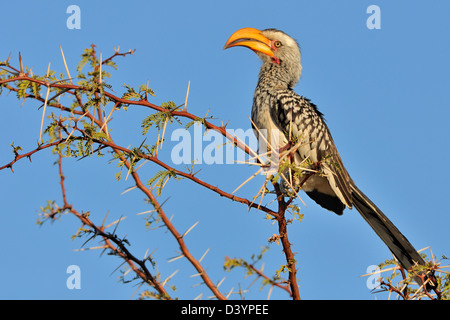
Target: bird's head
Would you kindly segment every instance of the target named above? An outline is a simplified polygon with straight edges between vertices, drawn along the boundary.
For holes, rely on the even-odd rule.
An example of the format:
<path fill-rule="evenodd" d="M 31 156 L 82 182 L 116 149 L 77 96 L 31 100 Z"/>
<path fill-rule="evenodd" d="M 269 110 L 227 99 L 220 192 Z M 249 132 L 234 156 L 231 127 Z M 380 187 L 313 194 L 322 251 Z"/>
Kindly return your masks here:
<path fill-rule="evenodd" d="M 266 29 L 261 31 L 253 28 L 243 28 L 232 34 L 225 44 L 224 49 L 237 46 L 244 46 L 254 51 L 263 61 L 263 68 L 272 65 L 280 69 L 287 83 L 291 85 L 297 83 L 301 75 L 302 66 L 301 65 L 301 55 L 298 43 L 291 37 L 282 31 L 275 29 Z"/>

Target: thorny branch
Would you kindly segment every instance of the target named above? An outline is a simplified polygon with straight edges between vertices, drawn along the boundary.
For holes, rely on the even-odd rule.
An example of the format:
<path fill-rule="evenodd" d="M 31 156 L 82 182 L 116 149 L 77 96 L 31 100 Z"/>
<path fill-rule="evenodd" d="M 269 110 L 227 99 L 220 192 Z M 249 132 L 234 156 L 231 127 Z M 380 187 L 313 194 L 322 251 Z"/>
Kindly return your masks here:
<path fill-rule="evenodd" d="M 292 295 L 292 294 L 289 288 L 289 286 L 283 285 L 282 285 L 278 282 L 274 281 L 271 279 L 260 270 L 258 269 L 253 265 L 248 265 L 248 267 L 260 277 L 261 277 L 271 284 L 273 286 L 275 286 L 286 291 L 291 297 Z"/>
<path fill-rule="evenodd" d="M 288 222 L 285 216 L 286 211 L 293 199 L 285 201 L 277 183 L 273 183 L 276 193 L 278 208 L 277 212 L 265 206 L 235 195 L 210 184 L 195 176 L 195 173 L 178 170 L 159 159 L 157 155 L 129 149 L 115 144 L 107 127 L 108 123 L 113 112 L 118 110 L 120 106 L 141 106 L 175 117 L 198 121 L 200 118 L 204 128 L 218 132 L 246 153 L 253 157 L 257 154 L 245 144 L 226 130 L 226 125 L 218 126 L 187 111 L 179 108 L 171 109 L 156 105 L 147 100 L 147 92 L 144 98 L 133 100 L 118 96 L 106 90 L 102 78 L 102 66 L 112 62 L 115 57 L 131 54 L 135 51 L 120 53 L 117 49 L 112 56 L 102 61 L 97 60 L 95 49 L 93 45 L 90 54 L 95 62 L 93 68 L 97 75 L 95 88 L 73 84 L 72 80 L 68 83 L 62 80 L 58 81 L 50 81 L 47 73 L 47 78 L 41 78 L 31 75 L 28 70 L 24 70 L 21 59 L 21 65 L 20 70 L 9 65 L 9 59 L 0 64 L 0 68 L 9 72 L 12 76 L 0 79 L 0 87 L 19 93 L 19 88 L 10 84 L 26 82 L 47 88 L 47 96 L 44 100 L 39 93 L 21 92 L 21 97 L 25 99 L 29 98 L 42 102 L 46 106 L 71 114 L 71 118 L 60 118 L 57 122 L 60 134 L 60 138 L 55 141 L 44 143 L 39 141 L 37 148 L 26 153 L 20 154 L 15 150 L 15 159 L 0 167 L 0 170 L 7 168 L 13 169 L 13 165 L 18 161 L 24 158 L 30 159 L 34 153 L 52 147 L 56 147 L 76 140 L 83 141 L 89 141 L 112 150 L 128 170 L 136 185 L 146 196 L 154 207 L 164 224 L 176 240 L 183 254 L 197 271 L 206 285 L 219 300 L 226 298 L 218 289 L 199 262 L 192 255 L 188 249 L 181 234 L 177 230 L 169 219 L 151 190 L 142 183 L 141 179 L 125 155 L 131 155 L 150 161 L 178 176 L 188 179 L 224 197 L 264 212 L 277 221 L 279 235 L 287 263 L 289 274 L 288 284 L 290 288 L 277 285 L 288 292 L 295 299 L 300 299 L 296 275 L 296 262 L 288 237 L 287 228 Z M 162 299 L 170 299 L 163 285 L 150 273 L 145 264 L 145 260 L 139 260 L 130 253 L 121 240 L 114 235 L 105 232 L 103 225 L 99 227 L 92 222 L 87 215 L 79 212 L 68 203 L 64 183 L 65 178 L 62 171 L 62 155 L 58 150 L 59 158 L 60 181 L 64 205 L 61 210 L 67 210 L 73 214 L 85 225 L 89 226 L 97 236 L 101 236 L 107 247 L 126 261 L 135 273 L 142 279 L 156 289 Z M 84 129 L 80 129 L 77 125 L 82 118 L 88 119 L 97 126 L 106 135 L 106 139 L 92 137 Z M 80 109 L 67 107 L 59 103 L 59 96 L 66 94 L 73 95 Z M 82 93 L 93 95 L 95 103 L 94 112 L 90 112 L 81 98 Z M 113 102 L 114 106 L 108 116 L 103 115 L 100 104 L 102 99 Z M 48 98 L 49 89 L 58 92 L 53 97 Z M 71 127 L 64 123 L 69 120 L 73 122 Z M 258 271 L 259 276 L 268 279 L 262 272 Z M 66 137 L 61 137 L 61 130 L 65 133 Z"/>
<path fill-rule="evenodd" d="M 135 182 L 137 187 L 146 195 L 154 207 L 157 211 L 160 217 L 167 228 L 175 238 L 183 254 L 188 260 L 195 268 L 200 275 L 206 285 L 213 293 L 217 298 L 221 300 L 225 300 L 225 296 L 220 292 L 215 284 L 211 280 L 201 265 L 193 256 L 188 249 L 182 236 L 177 230 L 167 216 L 159 203 L 149 188 L 146 187 L 142 182 L 138 174 L 133 170 L 131 174 Z M 130 171 L 131 167 L 129 163 L 122 154 L 120 158 L 126 166 Z M 114 152 L 120 156 L 119 150 L 115 149 Z"/>
<path fill-rule="evenodd" d="M 279 209 L 277 219 L 279 230 L 279 235 L 283 247 L 283 251 L 287 262 L 287 266 L 289 274 L 289 286 L 290 284 L 292 298 L 299 301 L 300 297 L 296 274 L 297 273 L 296 266 L 296 261 L 294 255 L 291 248 L 291 244 L 288 239 L 287 228 L 287 221 L 285 217 L 285 213 L 288 205 L 285 201 L 278 184 L 274 184 L 276 191 Z"/>
<path fill-rule="evenodd" d="M 163 105 L 159 106 L 149 102 L 147 96 L 154 93 L 146 86 L 145 95 L 141 96 L 129 87 L 131 95 L 135 100 L 125 95 L 120 97 L 107 90 L 112 88 L 105 83 L 103 66 L 112 66 L 115 57 L 133 54 L 132 50 L 122 53 L 117 49 L 113 55 L 101 61 L 97 59 L 95 45 L 83 55 L 84 63 L 90 61 L 93 72 L 89 73 L 91 80 L 74 84 L 66 66 L 69 81 L 62 79 L 58 80 L 50 75 L 48 69 L 46 77 L 35 76 L 23 66 L 22 58 L 19 53 L 20 69 L 10 66 L 9 59 L 0 63 L 0 95 L 3 88 L 17 93 L 19 99 L 33 99 L 42 103 L 44 116 L 46 107 L 53 108 L 71 116 L 57 119 L 52 115 L 59 137 L 45 142 L 39 140 L 36 148 L 26 153 L 18 153 L 21 149 L 13 145 L 14 159 L 0 167 L 0 171 L 9 167 L 13 173 L 13 164 L 27 157 L 31 162 L 31 158 L 36 152 L 51 148 L 58 153 L 58 163 L 63 205 L 48 217 L 52 218 L 63 212 L 70 212 L 80 220 L 83 226 L 89 226 L 95 236 L 101 236 L 106 248 L 123 259 L 143 282 L 147 283 L 157 291 L 156 297 L 163 299 L 171 299 L 164 286 L 165 282 L 161 283 L 158 277 L 151 274 L 146 264 L 147 259 L 139 260 L 126 248 L 124 240 L 119 238 L 115 233 L 107 233 L 104 225 L 99 226 L 93 223 L 88 214 L 76 210 L 67 200 L 64 175 L 62 169 L 62 160 L 63 156 L 59 147 L 75 142 L 98 145 L 98 149 L 109 148 L 132 177 L 136 187 L 144 193 L 179 246 L 182 254 L 196 270 L 205 284 L 218 299 L 226 299 L 208 275 L 199 260 L 195 259 L 187 247 L 183 235 L 178 232 L 153 193 L 153 189 L 143 183 L 134 166 L 133 159 L 150 161 L 177 177 L 185 178 L 228 199 L 241 203 L 250 208 L 254 208 L 265 213 L 278 223 L 278 234 L 276 240 L 280 240 L 287 264 L 283 268 L 289 272 L 288 280 L 284 282 L 273 281 L 252 265 L 248 266 L 251 270 L 274 286 L 284 290 L 294 299 L 301 299 L 296 276 L 297 272 L 295 255 L 288 238 L 287 225 L 291 222 L 285 218 L 285 214 L 295 197 L 284 198 L 277 181 L 272 181 L 276 196 L 277 210 L 273 210 L 268 207 L 230 193 L 199 178 L 191 171 L 186 172 L 171 166 L 159 158 L 157 153 L 145 152 L 139 147 L 131 149 L 116 144 L 113 140 L 108 127 L 112 114 L 124 106 L 144 107 L 166 116 L 163 135 L 169 118 L 174 119 L 182 118 L 200 122 L 206 129 L 218 132 L 234 145 L 252 157 L 257 158 L 256 152 L 226 130 L 226 124 L 220 126 L 187 111 L 186 107 L 169 108 Z M 410 298 L 405 291 L 392 286 L 390 282 L 382 282 L 381 285 L 405 299 Z M 59 98 L 67 94 L 75 99 L 75 106 L 67 107 L 59 102 Z M 85 120 L 95 127 L 94 133 L 77 126 Z M 255 198 L 261 193 L 261 202 L 265 192 L 267 179 Z M 107 116 L 105 107 L 111 101 L 114 105 Z M 42 97 L 39 91 L 40 86 L 46 89 L 46 98 Z M 301 185 L 315 172 L 305 175 Z M 83 94 L 88 98 L 87 102 L 82 100 Z M 33 90 L 25 91 L 30 84 Z M 50 91 L 57 93 L 49 98 Z M 434 299 L 425 291 L 424 295 Z M 20 84 L 26 84 L 24 88 Z M 94 153 L 92 147 L 90 153 Z"/>
<path fill-rule="evenodd" d="M 445 266 L 441 266 L 441 262 L 436 262 L 430 247 L 431 258 L 432 262 L 428 262 L 426 266 L 417 265 L 410 270 L 408 274 L 406 273 L 404 268 L 394 259 L 388 260 L 384 263 L 380 265 L 378 269 L 371 273 L 362 276 L 378 276 L 377 280 L 379 284 L 375 287 L 376 292 L 389 292 L 389 299 L 394 292 L 399 297 L 404 300 L 421 299 L 425 297 L 434 300 L 434 299 L 441 300 L 445 294 L 445 293 L 439 288 L 449 286 L 442 283 L 440 286 L 434 284 L 431 290 L 435 292 L 432 294 L 429 286 L 430 282 L 437 284 L 447 277 L 447 283 L 450 276 L 449 272 L 443 270 L 450 267 L 449 265 Z M 387 277 L 382 278 L 380 274 L 388 271 L 392 271 L 392 275 Z M 415 276 L 421 278 L 421 283 L 420 285 L 414 280 Z M 401 280 L 394 284 L 393 283 L 395 278 L 400 276 Z M 417 286 L 417 289 L 411 289 L 412 286 Z M 436 275 L 441 275 L 444 274 L 443 278 Z"/>
<path fill-rule="evenodd" d="M 150 272 L 145 264 L 145 260 L 141 260 L 132 255 L 126 247 L 121 239 L 119 239 L 116 235 L 105 232 L 105 228 L 103 225 L 98 226 L 91 221 L 88 215 L 78 212 L 67 200 L 65 184 L 65 177 L 62 170 L 62 155 L 59 155 L 58 160 L 58 164 L 62 196 L 64 205 L 60 208 L 60 212 L 68 211 L 78 218 L 83 224 L 89 227 L 93 230 L 95 236 L 99 236 L 102 237 L 106 248 L 110 249 L 113 253 L 119 256 L 127 262 L 130 267 L 144 282 L 148 283 L 158 291 L 161 299 L 171 299 L 164 287 Z"/>

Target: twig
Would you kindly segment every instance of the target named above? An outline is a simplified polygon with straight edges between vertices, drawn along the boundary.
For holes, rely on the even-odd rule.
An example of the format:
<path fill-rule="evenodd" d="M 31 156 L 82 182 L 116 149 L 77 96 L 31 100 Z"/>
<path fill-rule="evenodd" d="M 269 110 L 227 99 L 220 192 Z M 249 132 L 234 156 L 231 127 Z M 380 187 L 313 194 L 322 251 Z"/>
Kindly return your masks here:
<path fill-rule="evenodd" d="M 263 278 L 267 281 L 273 286 L 275 286 L 284 290 L 291 296 L 292 296 L 292 292 L 291 291 L 287 285 L 282 285 L 278 282 L 277 282 L 270 278 L 266 275 L 260 270 L 256 268 L 255 267 L 253 264 L 247 264 L 248 267 L 255 272 L 258 276 Z"/>
<path fill-rule="evenodd" d="M 67 210 L 77 217 L 83 224 L 88 226 L 93 230 L 95 235 L 99 235 L 102 237 L 106 247 L 125 260 L 134 272 L 146 282 L 152 285 L 158 292 L 163 299 L 170 299 L 170 297 L 166 291 L 163 284 L 159 283 L 159 281 L 151 275 L 145 264 L 145 260 L 140 260 L 131 254 L 117 237 L 111 235 L 104 232 L 105 227 L 99 227 L 94 224 L 87 215 L 80 213 L 74 209 L 72 205 L 68 203 L 66 195 L 65 181 L 65 177 L 62 170 L 62 155 L 59 155 L 58 162 L 61 189 L 63 197 L 64 206 L 62 208 L 63 210 Z M 136 264 L 140 267 L 139 269 Z"/>
<path fill-rule="evenodd" d="M 150 189 L 145 186 L 140 179 L 139 175 L 135 171 L 131 171 L 131 174 L 135 182 L 137 187 L 147 196 L 149 200 L 157 211 L 160 217 L 167 228 L 175 238 L 183 254 L 194 267 L 201 276 L 203 280 L 206 285 L 213 293 L 218 299 L 222 300 L 227 299 L 218 289 L 213 283 L 201 265 L 192 255 L 188 249 L 183 238 L 179 233 L 172 223 L 167 217 L 164 211 L 159 203 L 150 190 Z M 131 166 L 128 162 L 122 154 L 121 156 L 120 150 L 114 150 L 126 167 L 129 169 Z"/>

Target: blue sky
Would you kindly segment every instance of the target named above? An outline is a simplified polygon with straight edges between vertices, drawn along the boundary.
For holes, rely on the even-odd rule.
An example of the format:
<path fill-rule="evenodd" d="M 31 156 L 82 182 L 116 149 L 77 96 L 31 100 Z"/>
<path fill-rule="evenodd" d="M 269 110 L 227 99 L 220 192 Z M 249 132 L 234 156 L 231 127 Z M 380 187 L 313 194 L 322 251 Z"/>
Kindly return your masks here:
<path fill-rule="evenodd" d="M 448 182 L 450 175 L 445 166 L 450 160 L 448 144 L 450 99 L 448 22 L 449 2 L 402 1 L 229 1 L 216 3 L 209 1 L 182 2 L 130 1 L 125 2 L 59 1 L 28 1 L 2 3 L 2 39 L 0 45 L 0 60 L 5 60 L 11 52 L 12 64 L 18 65 L 19 50 L 25 65 L 42 75 L 50 62 L 53 70 L 64 72 L 59 46 L 63 48 L 69 68 L 73 72 L 83 50 L 94 43 L 106 58 L 119 44 L 122 51 L 136 49 L 135 55 L 116 59 L 119 66 L 109 82 L 117 94 L 123 93 L 123 82 L 135 86 L 148 82 L 157 95 L 151 101 L 157 104 L 171 100 L 182 105 L 190 80 L 189 111 L 200 116 L 207 114 L 229 123 L 228 128 L 250 128 L 249 115 L 260 62 L 250 50 L 240 48 L 223 51 L 224 42 L 237 29 L 244 27 L 281 29 L 297 39 L 302 49 L 303 75 L 295 91 L 315 102 L 324 114 L 347 169 L 360 188 L 386 213 L 418 250 L 430 246 L 436 256 L 449 255 Z M 85 239 L 71 240 L 79 225 L 75 217 L 66 214 L 60 221 L 37 226 L 38 209 L 49 200 L 61 201 L 55 155 L 43 152 L 32 156 L 32 162 L 21 161 L 14 166 L 14 174 L 7 170 L 0 171 L 0 195 L 1 211 L 0 238 L 2 245 L 0 299 L 130 299 L 138 287 L 117 282 L 120 260 L 97 251 L 77 252 Z M 289 226 L 288 232 L 298 262 L 301 298 L 306 299 L 375 299 L 362 276 L 368 267 L 391 257 L 388 250 L 354 209 L 339 217 L 317 206 L 303 195 L 307 208 L 300 203 L 304 219 Z M 186 240 L 197 259 L 209 248 L 203 263 L 214 282 L 226 277 L 220 288 L 225 292 L 248 286 L 243 269 L 225 273 L 222 267 L 225 256 L 251 259 L 277 230 L 261 213 L 225 199 L 188 181 L 170 181 L 160 199 L 168 199 L 166 210 L 181 233 L 200 220 Z M 108 222 L 126 216 L 118 229 L 120 235 L 127 234 L 133 254 L 143 257 L 147 249 L 153 253 L 163 279 L 179 269 L 172 282 L 178 289 L 172 296 L 185 299 L 211 295 L 205 286 L 195 286 L 200 279 L 188 277 L 196 271 L 183 259 L 168 263 L 169 259 L 178 255 L 176 241 L 161 229 L 150 232 L 144 227 L 144 216 L 135 214 L 149 210 L 143 195 L 136 191 L 120 194 L 131 185 L 131 181 L 115 181 L 116 166 L 107 157 L 80 161 L 68 160 L 63 163 L 69 200 L 79 210 L 90 211 L 93 220 L 99 224 L 108 211 Z M 13 158 L 9 144 L 13 141 L 27 151 L 33 149 L 39 134 L 41 111 L 36 103 L 28 101 L 23 105 L 5 91 L 0 98 L 0 144 L 1 166 Z M 140 121 L 150 113 L 148 109 L 131 108 L 125 113 L 121 112 L 113 123 L 115 141 L 125 146 L 138 144 L 142 139 Z M 204 166 L 200 177 L 230 192 L 254 172 L 253 166 L 237 165 Z M 270 275 L 284 263 L 280 245 L 270 244 L 265 269 Z M 81 30 L 71 30 L 66 27 L 67 6 L 77 4 L 81 10 Z M 368 30 L 366 8 L 374 4 L 381 8 L 381 30 Z M 81 290 L 69 290 L 66 285 L 69 265 L 79 265 L 81 272 Z M 238 191 L 238 195 L 249 198 L 256 193 L 263 181 L 262 175 Z M 246 298 L 265 299 L 269 291 L 255 284 Z M 286 293 L 273 289 L 272 299 L 286 299 Z M 147 180 L 155 168 L 149 165 Z M 169 144 L 164 154 L 171 154 Z"/>

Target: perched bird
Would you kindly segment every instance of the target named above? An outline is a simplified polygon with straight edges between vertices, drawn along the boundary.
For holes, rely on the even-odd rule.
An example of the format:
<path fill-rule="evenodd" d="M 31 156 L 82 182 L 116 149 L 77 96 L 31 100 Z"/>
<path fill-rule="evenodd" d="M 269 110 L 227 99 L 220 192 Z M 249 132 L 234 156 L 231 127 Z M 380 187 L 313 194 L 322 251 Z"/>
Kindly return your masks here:
<path fill-rule="evenodd" d="M 226 43 L 224 49 L 239 46 L 244 46 L 254 51 L 263 60 L 256 89 L 254 93 L 251 117 L 259 140 L 262 132 L 267 132 L 268 137 L 274 136 L 274 132 L 279 132 L 280 137 L 278 143 L 279 150 L 294 139 L 302 141 L 296 146 L 292 159 L 293 163 L 297 165 L 300 173 L 288 178 L 294 188 L 300 188 L 319 205 L 339 215 L 343 214 L 345 208 L 355 208 L 384 242 L 404 269 L 408 270 L 415 265 L 425 265 L 424 260 L 407 239 L 383 213 L 356 185 L 349 175 L 342 161 L 329 130 L 324 120 L 323 115 L 311 101 L 297 94 L 293 90 L 300 78 L 302 69 L 300 48 L 297 42 L 287 34 L 277 29 L 266 29 L 261 31 L 253 28 L 243 28 L 232 34 Z M 306 171 L 305 163 L 319 174 L 310 174 L 311 170 Z"/>

